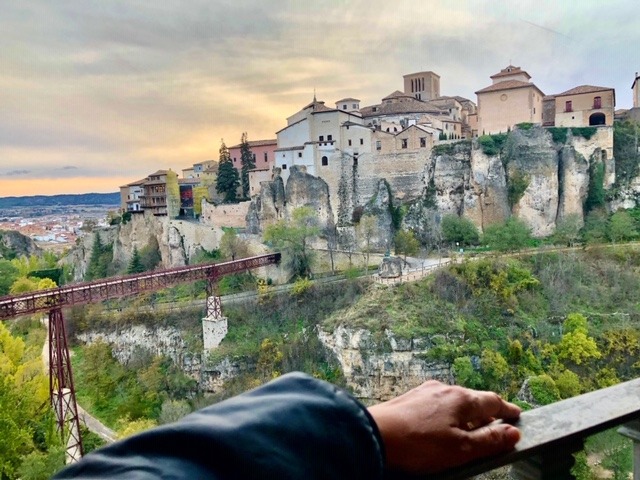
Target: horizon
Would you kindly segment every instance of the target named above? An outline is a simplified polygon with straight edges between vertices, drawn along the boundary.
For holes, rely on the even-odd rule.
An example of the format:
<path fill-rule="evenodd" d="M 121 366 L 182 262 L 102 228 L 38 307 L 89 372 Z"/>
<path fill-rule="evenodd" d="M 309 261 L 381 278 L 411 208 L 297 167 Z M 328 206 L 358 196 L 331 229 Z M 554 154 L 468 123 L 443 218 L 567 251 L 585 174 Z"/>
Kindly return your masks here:
<path fill-rule="evenodd" d="M 402 89 L 402 75 L 432 70 L 441 76 L 441 95 L 460 95 L 477 103 L 475 92 L 491 83 L 490 76 L 509 64 L 522 67 L 547 96 L 584 84 L 616 88 L 617 109 L 631 107 L 631 85 L 640 66 L 640 50 L 626 47 L 639 42 L 640 32 L 635 28 L 636 4 L 630 0 L 622 0 L 612 5 L 593 1 L 543 2 L 527 0 L 513 7 L 496 0 L 473 0 L 455 5 L 440 0 L 419 6 L 408 0 L 388 4 L 380 0 L 342 2 L 327 0 L 307 5 L 289 0 L 274 0 L 268 4 L 251 0 L 240 5 L 194 0 L 185 8 L 181 2 L 143 3 L 134 7 L 123 1 L 43 4 L 27 1 L 1 7 L 0 26 L 5 34 L 5 48 L 1 51 L 3 96 L 0 117 L 0 196 L 22 196 L 111 192 L 160 168 L 179 171 L 205 159 L 217 159 L 221 137 L 227 145 L 238 144 L 243 131 L 252 140 L 276 138 L 275 132 L 286 125 L 286 118 L 304 107 L 315 95 L 329 106 L 342 97 L 359 97 L 362 106 L 374 105 L 391 92 Z"/>

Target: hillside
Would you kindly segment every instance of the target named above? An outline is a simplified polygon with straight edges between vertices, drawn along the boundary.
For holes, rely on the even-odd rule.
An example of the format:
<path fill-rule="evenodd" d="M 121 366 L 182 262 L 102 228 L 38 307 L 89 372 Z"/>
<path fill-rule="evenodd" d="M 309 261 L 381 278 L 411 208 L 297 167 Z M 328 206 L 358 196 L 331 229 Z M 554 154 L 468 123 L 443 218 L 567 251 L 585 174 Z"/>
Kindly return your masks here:
<path fill-rule="evenodd" d="M 120 205 L 120 193 L 98 193 L 76 194 L 66 194 L 47 196 L 42 195 L 18 197 L 0 197 L 0 209 L 6 208 L 21 207 L 51 206 L 54 205 L 62 206 L 91 205 Z"/>

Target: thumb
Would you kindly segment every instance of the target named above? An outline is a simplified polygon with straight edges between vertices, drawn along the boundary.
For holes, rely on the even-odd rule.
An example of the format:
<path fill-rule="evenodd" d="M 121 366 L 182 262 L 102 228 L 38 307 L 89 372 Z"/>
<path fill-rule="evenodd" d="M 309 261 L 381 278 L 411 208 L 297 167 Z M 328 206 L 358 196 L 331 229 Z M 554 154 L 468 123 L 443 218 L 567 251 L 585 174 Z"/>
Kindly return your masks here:
<path fill-rule="evenodd" d="M 495 455 L 512 450 L 520 439 L 520 431 L 515 427 L 509 424 L 500 423 L 498 424 L 491 424 L 472 431 L 468 432 L 467 442 L 469 458 L 472 459 Z"/>

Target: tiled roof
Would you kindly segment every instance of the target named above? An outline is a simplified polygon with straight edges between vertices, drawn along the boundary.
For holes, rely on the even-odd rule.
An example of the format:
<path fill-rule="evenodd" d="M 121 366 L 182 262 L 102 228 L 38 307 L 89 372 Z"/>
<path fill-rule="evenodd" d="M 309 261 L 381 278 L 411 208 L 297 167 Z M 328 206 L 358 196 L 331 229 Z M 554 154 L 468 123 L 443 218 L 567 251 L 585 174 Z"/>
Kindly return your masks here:
<path fill-rule="evenodd" d="M 359 102 L 360 102 L 360 100 L 355 98 L 347 97 L 348 98 L 341 99 L 336 101 L 335 103 L 350 102 L 354 102 L 352 101 Z"/>
<path fill-rule="evenodd" d="M 360 112 L 363 118 L 382 115 L 419 113 L 428 113 L 439 114 L 443 112 L 442 109 L 429 103 L 418 100 L 412 97 L 410 97 L 405 101 L 394 103 L 386 103 L 362 108 Z M 374 107 L 378 109 L 374 113 L 373 109 Z"/>
<path fill-rule="evenodd" d="M 537 86 L 533 83 L 516 80 L 507 80 L 489 86 L 475 92 L 476 94 L 496 91 L 507 90 L 522 88 L 533 87 L 539 90 Z"/>
<path fill-rule="evenodd" d="M 599 92 L 600 91 L 605 91 L 614 90 L 613 88 L 587 85 L 583 85 L 576 87 L 556 95 L 557 96 L 562 96 L 582 94 Z"/>
<path fill-rule="evenodd" d="M 169 171 L 167 170 L 159 170 L 154 173 L 150 174 L 149 177 L 154 176 L 160 176 L 168 174 Z"/>
<path fill-rule="evenodd" d="M 325 106 L 325 102 L 323 101 L 318 101 L 314 99 L 314 101 L 304 107 L 303 110 L 308 110 L 306 109 L 312 108 L 314 112 L 323 111 L 331 111 L 336 110 Z"/>
<path fill-rule="evenodd" d="M 523 70 L 519 67 L 516 67 L 512 65 L 510 65 L 503 69 L 499 72 L 489 77 L 493 79 L 511 75 L 524 73 L 528 78 L 532 78 L 531 77 L 527 72 Z"/>
<path fill-rule="evenodd" d="M 543 101 L 548 101 L 553 100 L 555 99 L 555 95 L 547 95 L 543 97 Z"/>
<path fill-rule="evenodd" d="M 397 90 L 382 99 L 383 101 L 386 100 L 398 98 L 406 98 L 404 97 L 411 98 L 415 98 L 411 95 Z"/>
<path fill-rule="evenodd" d="M 424 71 L 422 72 L 418 72 L 410 74 L 403 75 L 403 78 L 409 77 L 417 75 L 423 75 L 430 74 L 440 78 L 440 76 L 434 72 L 432 71 Z"/>
<path fill-rule="evenodd" d="M 277 143 L 277 139 L 273 139 L 271 140 L 264 140 L 248 141 L 249 147 L 258 147 L 263 146 L 276 145 Z M 229 147 L 229 149 L 241 148 L 241 144 L 238 144 L 233 146 Z"/>

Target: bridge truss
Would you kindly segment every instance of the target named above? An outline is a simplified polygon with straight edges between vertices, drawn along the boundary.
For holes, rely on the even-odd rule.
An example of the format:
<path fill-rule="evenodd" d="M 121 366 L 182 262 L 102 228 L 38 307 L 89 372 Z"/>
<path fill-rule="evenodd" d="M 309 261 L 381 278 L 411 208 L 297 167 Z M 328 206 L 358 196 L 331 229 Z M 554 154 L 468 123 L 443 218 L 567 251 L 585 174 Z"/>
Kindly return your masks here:
<path fill-rule="evenodd" d="M 207 304 L 213 302 L 215 309 L 221 314 L 220 299 L 214 296 L 214 284 L 220 277 L 253 269 L 279 263 L 281 257 L 279 253 L 274 253 L 225 262 L 180 267 L 75 284 L 51 289 L 11 296 L 0 297 L 0 321 L 25 315 L 48 311 L 49 322 L 48 326 L 50 390 L 51 405 L 55 410 L 58 428 L 61 433 L 66 450 L 67 463 L 78 461 L 83 455 L 82 440 L 70 358 L 62 311 L 63 308 L 93 303 L 156 291 L 183 283 L 189 283 L 200 280 L 207 280 Z"/>

